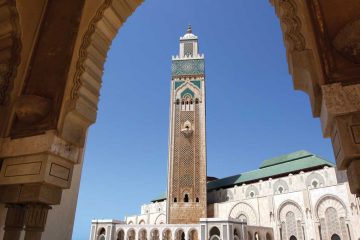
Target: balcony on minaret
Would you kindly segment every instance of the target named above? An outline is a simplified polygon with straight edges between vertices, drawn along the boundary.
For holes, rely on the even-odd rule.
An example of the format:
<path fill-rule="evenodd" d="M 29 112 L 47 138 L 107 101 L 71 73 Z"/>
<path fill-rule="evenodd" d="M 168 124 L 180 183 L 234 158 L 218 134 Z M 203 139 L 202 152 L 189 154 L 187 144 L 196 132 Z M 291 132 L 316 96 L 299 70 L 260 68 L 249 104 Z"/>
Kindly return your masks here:
<path fill-rule="evenodd" d="M 184 135 L 186 137 L 190 137 L 192 135 L 193 131 L 191 122 L 187 121 L 184 124 L 184 126 L 181 130 L 181 131 Z"/>

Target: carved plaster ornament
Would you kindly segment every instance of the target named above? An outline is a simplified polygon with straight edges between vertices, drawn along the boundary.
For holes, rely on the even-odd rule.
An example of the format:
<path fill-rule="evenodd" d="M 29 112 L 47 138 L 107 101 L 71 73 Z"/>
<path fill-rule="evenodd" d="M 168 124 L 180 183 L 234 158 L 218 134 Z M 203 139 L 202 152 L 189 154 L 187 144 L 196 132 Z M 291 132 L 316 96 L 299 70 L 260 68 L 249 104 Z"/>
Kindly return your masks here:
<path fill-rule="evenodd" d="M 352 62 L 357 63 L 355 64 L 360 64 L 360 19 L 351 22 L 345 25 L 337 34 L 333 41 L 333 45 L 338 52 L 345 58 Z"/>
<path fill-rule="evenodd" d="M 34 123 L 39 121 L 43 119 L 48 115 L 50 108 L 50 100 L 46 98 L 35 95 L 22 95 L 17 99 L 15 107 L 15 113 L 19 121 L 27 123 Z"/>
<path fill-rule="evenodd" d="M 182 130 L 181 128 L 181 132 L 186 136 L 184 137 L 190 137 L 193 132 L 192 126 L 190 121 L 186 121 L 184 124 Z"/>

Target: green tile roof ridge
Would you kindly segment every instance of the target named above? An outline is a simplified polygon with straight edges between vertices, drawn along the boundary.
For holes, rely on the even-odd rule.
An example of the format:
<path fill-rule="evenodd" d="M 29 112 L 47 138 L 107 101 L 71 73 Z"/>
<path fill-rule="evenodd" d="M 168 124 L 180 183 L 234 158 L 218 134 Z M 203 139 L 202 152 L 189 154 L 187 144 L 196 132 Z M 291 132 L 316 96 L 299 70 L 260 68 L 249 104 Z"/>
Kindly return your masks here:
<path fill-rule="evenodd" d="M 299 159 L 304 158 L 315 155 L 305 150 L 301 150 L 299 151 L 298 151 L 283 155 L 276 157 L 263 161 L 259 168 L 263 168 L 268 167 L 275 165 L 280 164 L 287 162 L 293 161 Z"/>
<path fill-rule="evenodd" d="M 328 166 L 332 167 L 336 165 L 324 159 L 306 151 L 299 151 L 292 153 L 286 155 L 295 156 L 298 154 L 298 158 L 292 158 L 291 160 L 283 161 L 279 163 L 268 165 L 265 167 L 263 166 L 267 160 L 263 162 L 259 169 L 254 170 L 231 176 L 211 181 L 207 183 L 207 191 L 223 188 L 227 188 L 232 186 L 250 182 L 257 181 L 261 179 L 268 178 L 275 176 L 283 175 L 308 169 L 319 168 L 324 166 Z M 160 196 L 152 201 L 152 202 L 164 200 L 166 199 L 166 192 Z"/>

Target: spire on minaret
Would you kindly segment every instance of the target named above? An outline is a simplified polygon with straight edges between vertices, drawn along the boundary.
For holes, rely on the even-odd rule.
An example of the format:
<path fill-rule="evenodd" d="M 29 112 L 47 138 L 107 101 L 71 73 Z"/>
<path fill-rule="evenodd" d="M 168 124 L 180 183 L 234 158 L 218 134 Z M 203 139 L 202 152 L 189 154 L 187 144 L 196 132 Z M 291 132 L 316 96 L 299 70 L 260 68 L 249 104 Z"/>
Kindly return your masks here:
<path fill-rule="evenodd" d="M 189 24 L 187 29 L 187 33 L 192 33 L 192 29 L 191 24 Z"/>

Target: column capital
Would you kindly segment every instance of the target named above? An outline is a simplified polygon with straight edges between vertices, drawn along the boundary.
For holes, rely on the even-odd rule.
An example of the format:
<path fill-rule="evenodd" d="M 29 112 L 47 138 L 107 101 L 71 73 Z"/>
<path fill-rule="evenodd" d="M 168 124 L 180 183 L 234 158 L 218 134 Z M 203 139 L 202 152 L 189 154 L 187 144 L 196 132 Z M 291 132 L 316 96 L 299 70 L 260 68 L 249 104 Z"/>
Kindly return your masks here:
<path fill-rule="evenodd" d="M 330 137 L 330 134 L 335 117 L 356 112 L 360 112 L 360 84 L 347 85 L 343 85 L 340 83 L 333 83 L 335 84 L 322 85 L 322 97 L 321 112 L 320 116 L 322 127 L 324 137 Z"/>

